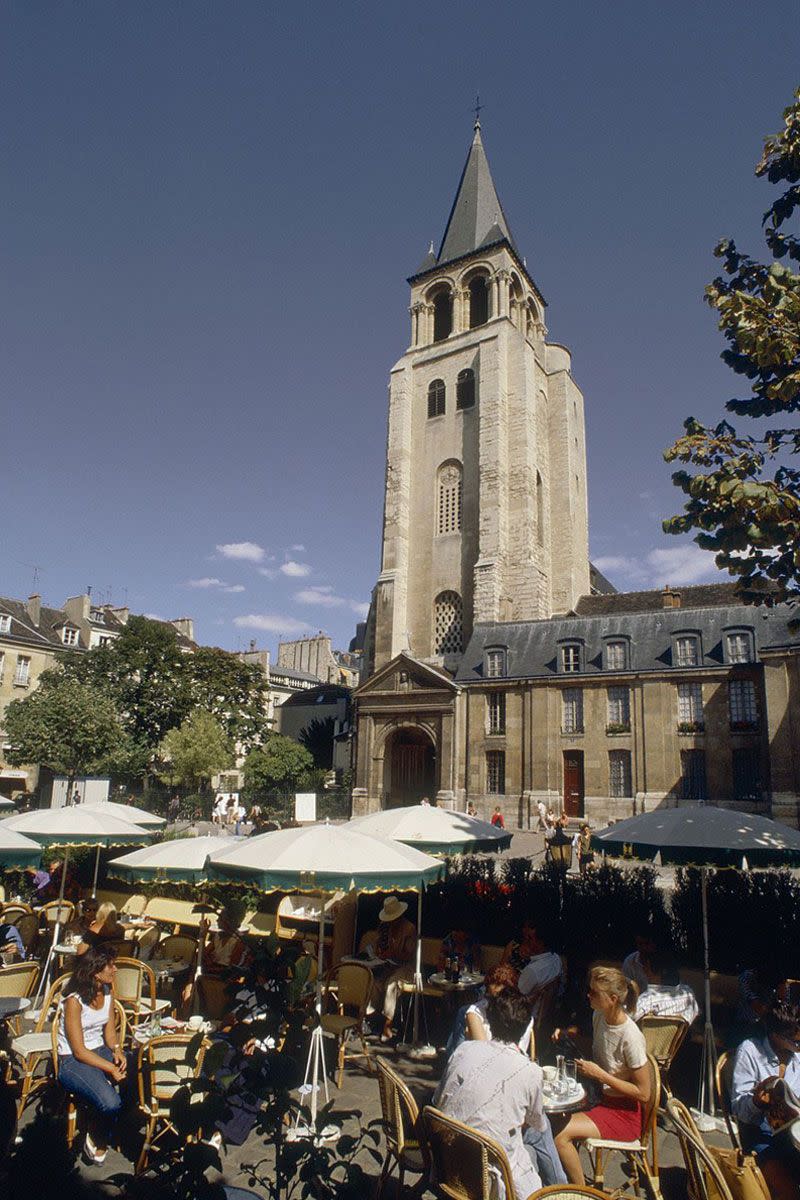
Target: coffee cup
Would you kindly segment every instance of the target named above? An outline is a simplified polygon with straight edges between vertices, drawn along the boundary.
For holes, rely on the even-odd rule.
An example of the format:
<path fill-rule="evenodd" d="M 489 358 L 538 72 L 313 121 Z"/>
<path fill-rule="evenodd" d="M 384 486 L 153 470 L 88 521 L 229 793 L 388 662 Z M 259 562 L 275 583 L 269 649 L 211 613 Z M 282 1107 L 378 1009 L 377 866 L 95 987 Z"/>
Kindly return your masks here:
<path fill-rule="evenodd" d="M 194 1031 L 199 1031 L 204 1026 L 204 1018 L 200 1015 L 192 1015 L 188 1021 L 188 1028 Z"/>

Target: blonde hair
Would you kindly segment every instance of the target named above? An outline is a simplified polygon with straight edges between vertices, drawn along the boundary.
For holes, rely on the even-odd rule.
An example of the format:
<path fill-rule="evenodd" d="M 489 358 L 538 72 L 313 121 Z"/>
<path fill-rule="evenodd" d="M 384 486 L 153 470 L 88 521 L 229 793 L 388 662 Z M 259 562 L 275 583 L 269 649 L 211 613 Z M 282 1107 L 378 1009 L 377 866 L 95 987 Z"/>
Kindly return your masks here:
<path fill-rule="evenodd" d="M 115 905 L 110 902 L 105 902 L 97 908 L 95 922 L 99 922 L 103 926 L 110 924 L 116 924 L 117 911 Z"/>
<path fill-rule="evenodd" d="M 629 979 L 621 970 L 611 967 L 598 966 L 592 969 L 589 978 L 590 987 L 606 994 L 616 997 L 625 1012 L 630 1013 L 634 1011 L 640 990 L 638 984 L 633 980 Z"/>

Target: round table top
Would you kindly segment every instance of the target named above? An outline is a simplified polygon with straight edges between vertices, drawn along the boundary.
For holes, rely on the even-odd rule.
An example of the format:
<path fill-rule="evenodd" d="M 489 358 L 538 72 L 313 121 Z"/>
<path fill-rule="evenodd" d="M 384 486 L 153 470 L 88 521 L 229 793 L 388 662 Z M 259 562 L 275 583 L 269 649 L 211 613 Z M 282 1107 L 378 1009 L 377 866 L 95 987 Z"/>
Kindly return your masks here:
<path fill-rule="evenodd" d="M 483 983 L 484 979 L 484 975 L 476 972 L 462 972 L 457 982 L 448 979 L 444 972 L 435 972 L 429 978 L 429 983 L 446 990 L 466 990 L 470 988 L 476 987 Z"/>
<path fill-rule="evenodd" d="M 0 1019 L 4 1019 L 12 1016 L 30 1007 L 31 1001 L 29 997 L 0 997 Z"/>
<path fill-rule="evenodd" d="M 69 956 L 77 955 L 78 947 L 79 943 L 73 944 L 58 943 L 53 947 L 56 953 Z"/>
<path fill-rule="evenodd" d="M 581 1107 L 586 1099 L 586 1090 L 580 1082 L 576 1081 L 567 1095 L 559 1096 L 555 1095 L 552 1086 L 545 1083 L 543 1090 L 543 1108 L 546 1113 L 564 1113 L 573 1111 Z"/>

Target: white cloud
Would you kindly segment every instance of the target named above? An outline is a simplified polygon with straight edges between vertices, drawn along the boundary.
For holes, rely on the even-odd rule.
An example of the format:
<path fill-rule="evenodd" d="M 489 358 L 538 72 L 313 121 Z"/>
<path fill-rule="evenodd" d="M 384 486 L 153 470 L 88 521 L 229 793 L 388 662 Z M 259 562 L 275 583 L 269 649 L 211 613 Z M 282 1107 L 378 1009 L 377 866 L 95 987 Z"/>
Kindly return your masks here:
<path fill-rule="evenodd" d="M 721 576 L 715 564 L 713 554 L 703 550 L 691 541 L 650 550 L 640 558 L 618 555 L 601 556 L 593 560 L 598 569 L 608 576 L 618 587 L 635 588 L 654 588 L 669 585 L 690 585 L 714 581 Z"/>
<path fill-rule="evenodd" d="M 277 571 L 274 569 L 266 567 L 258 567 L 258 573 L 263 576 L 269 579 L 274 579 L 277 575 Z"/>
<path fill-rule="evenodd" d="M 369 604 L 355 601 L 351 601 L 350 604 L 352 610 L 359 618 L 364 619 L 368 616 L 369 610 Z"/>
<path fill-rule="evenodd" d="M 257 630 L 270 633 L 283 634 L 301 634 L 309 631 L 311 627 L 306 623 L 285 615 L 267 613 L 242 615 L 234 618 L 233 623 L 237 627 Z"/>
<path fill-rule="evenodd" d="M 264 548 L 252 542 L 245 541 L 237 543 L 219 544 L 215 548 L 224 558 L 255 562 L 259 562 L 263 560 L 265 553 Z"/>
<path fill-rule="evenodd" d="M 293 544 L 290 548 L 291 551 L 301 553 L 305 552 L 306 547 L 302 544 Z"/>
<path fill-rule="evenodd" d="M 215 577 L 204 577 L 197 579 L 191 579 L 186 582 L 187 587 L 198 589 L 205 589 L 217 587 L 222 587 L 226 586 L 223 581 Z"/>
<path fill-rule="evenodd" d="M 311 586 L 295 593 L 295 600 L 299 603 L 307 605 L 315 605 L 323 607 L 341 607 L 349 604 L 346 599 L 335 594 L 331 586 Z"/>
<path fill-rule="evenodd" d="M 290 560 L 281 565 L 280 570 L 284 575 L 292 577 L 305 577 L 311 574 L 311 567 L 307 564 L 297 562 L 293 560 Z"/>
<path fill-rule="evenodd" d="M 244 592 L 246 590 L 244 585 L 236 585 L 226 586 L 222 589 L 225 593 L 232 594 L 236 594 Z"/>

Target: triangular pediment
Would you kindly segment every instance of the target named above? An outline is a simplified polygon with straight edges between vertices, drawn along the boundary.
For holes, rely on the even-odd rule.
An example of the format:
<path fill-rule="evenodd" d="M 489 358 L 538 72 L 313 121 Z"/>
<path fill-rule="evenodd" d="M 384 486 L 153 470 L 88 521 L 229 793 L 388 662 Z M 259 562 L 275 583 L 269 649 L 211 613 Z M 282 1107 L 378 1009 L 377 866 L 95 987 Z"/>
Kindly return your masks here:
<path fill-rule="evenodd" d="M 373 693 L 424 691 L 445 691 L 457 693 L 460 689 L 450 676 L 438 668 L 420 661 L 405 653 L 400 653 L 376 672 L 353 693 L 358 698 Z"/>

